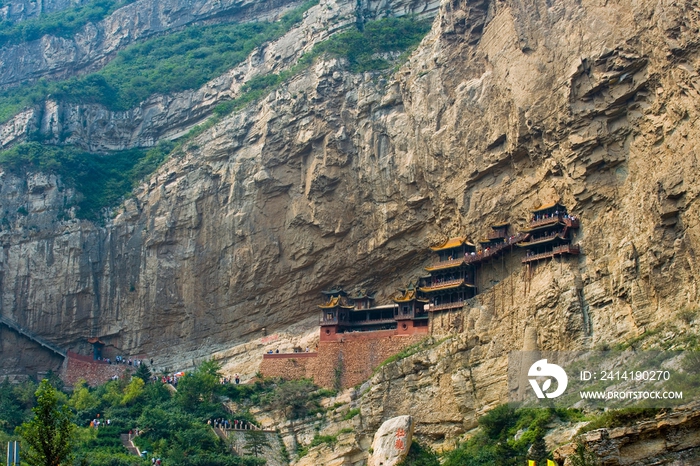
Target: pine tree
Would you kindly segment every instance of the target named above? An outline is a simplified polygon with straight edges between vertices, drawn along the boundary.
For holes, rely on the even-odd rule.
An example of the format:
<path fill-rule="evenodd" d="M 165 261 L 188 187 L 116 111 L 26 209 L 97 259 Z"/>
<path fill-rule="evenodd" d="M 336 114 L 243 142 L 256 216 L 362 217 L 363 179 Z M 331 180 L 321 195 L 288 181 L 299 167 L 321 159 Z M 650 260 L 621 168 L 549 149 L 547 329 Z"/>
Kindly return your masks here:
<path fill-rule="evenodd" d="M 150 370 L 145 362 L 142 362 L 138 367 L 135 373 L 134 374 L 135 377 L 141 378 L 144 382 L 144 383 L 148 384 L 152 375 Z"/>
<path fill-rule="evenodd" d="M 537 465 L 545 465 L 548 455 L 548 451 L 544 439 L 541 435 L 538 435 L 530 448 L 528 453 L 527 458 L 535 461 Z"/>
<path fill-rule="evenodd" d="M 246 453 L 253 455 L 257 457 L 263 453 L 265 447 L 269 447 L 271 446 L 267 438 L 267 436 L 263 431 L 257 430 L 250 430 L 245 432 L 245 445 Z"/>
<path fill-rule="evenodd" d="M 66 405 L 59 405 L 59 398 L 57 390 L 45 378 L 40 384 L 35 394 L 37 401 L 37 405 L 33 410 L 35 415 L 32 420 L 21 425 L 16 431 L 29 445 L 29 449 L 22 461 L 32 466 L 58 466 L 68 463 L 71 455 L 73 439 L 77 426 L 71 422 L 72 413 Z"/>

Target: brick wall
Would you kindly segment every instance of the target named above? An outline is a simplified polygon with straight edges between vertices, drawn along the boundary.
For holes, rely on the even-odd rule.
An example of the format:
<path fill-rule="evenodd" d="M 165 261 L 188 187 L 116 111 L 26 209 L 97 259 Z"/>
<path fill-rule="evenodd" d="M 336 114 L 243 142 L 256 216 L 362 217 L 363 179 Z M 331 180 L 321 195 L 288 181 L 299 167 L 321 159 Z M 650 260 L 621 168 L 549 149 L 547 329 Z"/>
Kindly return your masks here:
<path fill-rule="evenodd" d="M 125 371 L 134 371 L 135 367 L 123 364 L 108 364 L 103 361 L 94 361 L 91 356 L 86 356 L 75 353 L 69 351 L 63 365 L 61 378 L 67 386 L 72 387 L 81 379 L 85 379 L 90 386 L 96 386 L 104 383 L 110 380 L 114 376 L 122 376 Z"/>
<path fill-rule="evenodd" d="M 260 367 L 260 371 L 264 377 L 280 377 L 286 379 L 314 378 L 313 370 L 316 366 L 317 353 L 293 353 L 289 354 L 265 354 L 262 363 Z"/>
<path fill-rule="evenodd" d="M 403 349 L 422 340 L 426 334 L 396 335 L 394 330 L 338 334 L 337 341 L 320 341 L 317 353 L 265 354 L 259 371 L 266 377 L 281 377 L 287 379 L 312 378 L 318 386 L 330 388 L 338 386 L 345 388 L 354 386 L 368 379 L 376 367 L 389 357 L 399 352 Z"/>

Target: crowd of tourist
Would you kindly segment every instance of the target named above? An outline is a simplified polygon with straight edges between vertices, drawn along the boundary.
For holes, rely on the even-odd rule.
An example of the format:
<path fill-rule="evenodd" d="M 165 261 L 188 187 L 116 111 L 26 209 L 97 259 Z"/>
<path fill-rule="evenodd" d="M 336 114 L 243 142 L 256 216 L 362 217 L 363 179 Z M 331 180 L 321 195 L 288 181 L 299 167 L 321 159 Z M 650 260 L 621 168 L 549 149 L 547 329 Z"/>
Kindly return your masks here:
<path fill-rule="evenodd" d="M 267 354 L 271 354 L 280 353 L 279 348 L 277 348 L 273 353 L 273 350 L 271 348 L 267 353 Z M 302 353 L 302 351 L 300 348 L 294 348 L 293 351 L 293 353 Z M 307 346 L 305 350 L 303 352 L 307 352 L 306 353 L 310 352 L 310 348 Z"/>
<path fill-rule="evenodd" d="M 252 430 L 258 427 L 248 421 L 242 420 L 230 420 L 223 418 L 216 418 L 214 419 L 209 419 L 207 422 L 208 425 L 217 428 L 225 430 L 231 429 L 238 430 Z"/>

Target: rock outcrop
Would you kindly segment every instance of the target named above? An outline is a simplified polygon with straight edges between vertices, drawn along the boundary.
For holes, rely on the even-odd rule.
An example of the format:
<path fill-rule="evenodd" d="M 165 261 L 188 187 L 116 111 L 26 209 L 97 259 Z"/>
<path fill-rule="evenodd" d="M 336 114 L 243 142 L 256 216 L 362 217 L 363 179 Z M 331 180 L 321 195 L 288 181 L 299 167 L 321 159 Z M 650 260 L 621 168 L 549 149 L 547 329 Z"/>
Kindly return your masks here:
<path fill-rule="evenodd" d="M 411 416 L 404 415 L 395 417 L 384 422 L 375 434 L 372 444 L 372 452 L 367 464 L 369 466 L 394 466 L 402 461 L 406 456 L 409 450 L 411 444 L 414 424 Z"/>
<path fill-rule="evenodd" d="M 594 430 L 581 436 L 578 443 L 568 444 L 552 452 L 555 459 L 565 466 L 576 464 L 572 459 L 583 456 L 588 452 L 593 453 L 600 463 L 607 466 L 673 464 L 697 464 L 700 459 L 700 413 L 698 404 L 692 404 L 669 414 L 660 414 L 654 419 L 624 427 Z M 577 452 L 579 445 L 583 446 L 585 450 Z"/>

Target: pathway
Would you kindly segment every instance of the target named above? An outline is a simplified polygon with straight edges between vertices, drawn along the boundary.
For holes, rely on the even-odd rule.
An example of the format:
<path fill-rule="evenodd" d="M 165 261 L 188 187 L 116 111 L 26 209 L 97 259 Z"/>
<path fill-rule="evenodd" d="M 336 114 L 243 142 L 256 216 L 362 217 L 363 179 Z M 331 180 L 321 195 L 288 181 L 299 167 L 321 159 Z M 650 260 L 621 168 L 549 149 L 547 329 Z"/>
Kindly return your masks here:
<path fill-rule="evenodd" d="M 11 329 L 35 342 L 51 351 L 56 353 L 65 358 L 67 356 L 67 352 L 64 350 L 33 333 L 21 327 L 15 322 L 5 317 L 0 316 L 0 323 L 3 324 Z"/>
<path fill-rule="evenodd" d="M 127 433 L 123 433 L 125 434 L 121 434 L 121 441 L 124 447 L 132 454 L 137 456 L 141 456 L 140 453 L 139 449 L 135 446 L 130 438 L 130 435 Z"/>

